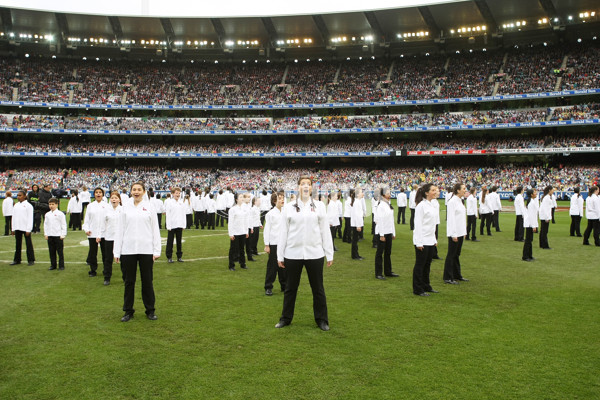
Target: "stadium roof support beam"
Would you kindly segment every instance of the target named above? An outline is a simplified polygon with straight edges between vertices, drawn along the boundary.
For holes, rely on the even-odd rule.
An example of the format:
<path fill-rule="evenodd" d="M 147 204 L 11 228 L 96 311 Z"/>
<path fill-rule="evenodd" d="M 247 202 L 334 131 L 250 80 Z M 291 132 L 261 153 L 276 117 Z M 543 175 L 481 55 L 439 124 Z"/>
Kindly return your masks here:
<path fill-rule="evenodd" d="M 120 41 L 123 37 L 123 33 L 119 18 L 115 16 L 108 16 L 108 19 L 111 25 L 113 33 L 114 34 L 116 39 Z"/>
<path fill-rule="evenodd" d="M 67 19 L 65 14 L 63 13 L 55 13 L 55 15 L 59 29 L 60 35 L 60 43 L 64 43 L 66 39 L 70 34 Z"/>
<path fill-rule="evenodd" d="M 428 6 L 422 6 L 417 8 L 428 27 L 430 34 L 429 36 L 435 38 L 440 37 L 441 31 L 430 10 Z"/>
<path fill-rule="evenodd" d="M 11 11 L 9 8 L 1 7 L 0 8 L 0 15 L 2 22 L 4 32 L 8 33 L 13 31 L 12 16 Z"/>
<path fill-rule="evenodd" d="M 171 45 L 175 35 L 173 29 L 172 24 L 169 18 L 160 18 L 161 23 L 167 39 L 168 46 L 171 47 Z"/>
<path fill-rule="evenodd" d="M 372 11 L 365 11 L 364 14 L 375 35 L 378 39 L 379 42 L 386 42 L 388 41 L 388 37 L 384 33 L 378 20 L 374 12 Z"/>
<path fill-rule="evenodd" d="M 550 0 L 538 0 L 541 6 L 550 18 L 554 18 L 559 17 L 555 7 L 552 1 Z"/>
<path fill-rule="evenodd" d="M 475 0 L 475 3 L 485 21 L 488 28 L 488 31 L 493 32 L 497 32 L 498 26 L 496 21 L 486 1 L 484 0 Z"/>
<path fill-rule="evenodd" d="M 212 18 L 210 19 L 214 29 L 217 34 L 219 42 L 221 47 L 224 48 L 224 44 L 226 32 L 220 19 L 218 18 Z"/>
<path fill-rule="evenodd" d="M 312 18 L 321 35 L 323 43 L 326 47 L 329 44 L 330 40 L 330 34 L 326 24 L 323 17 L 320 15 L 313 15 Z"/>
<path fill-rule="evenodd" d="M 278 39 L 278 35 L 274 25 L 271 18 L 269 17 L 261 17 L 261 20 L 269 37 L 270 42 L 272 48 Z"/>

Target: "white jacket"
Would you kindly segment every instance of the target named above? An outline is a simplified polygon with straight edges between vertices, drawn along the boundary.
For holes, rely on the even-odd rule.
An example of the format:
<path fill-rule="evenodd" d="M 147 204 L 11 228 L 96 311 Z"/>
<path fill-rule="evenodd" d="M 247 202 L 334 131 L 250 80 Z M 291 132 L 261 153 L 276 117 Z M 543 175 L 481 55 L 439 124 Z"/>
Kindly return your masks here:
<path fill-rule="evenodd" d="M 467 207 L 466 205 L 467 211 L 467 215 L 471 216 L 472 214 L 476 217 L 478 217 L 477 203 L 477 199 L 475 195 L 471 195 L 466 199 Z"/>
<path fill-rule="evenodd" d="M 16 203 L 13 208 L 12 225 L 12 231 L 17 231 L 31 232 L 33 228 L 33 220 L 34 210 L 32 205 L 26 200 L 25 201 Z"/>
<path fill-rule="evenodd" d="M 458 196 L 453 196 L 448 200 L 447 209 L 447 223 L 446 227 L 447 231 L 447 237 L 456 238 L 466 236 L 467 232 L 466 227 L 466 209 L 461 200 Z"/>
<path fill-rule="evenodd" d="M 53 237 L 66 237 L 67 233 L 67 226 L 65 214 L 58 209 L 54 211 L 49 211 L 45 214 L 44 221 L 44 236 Z"/>
<path fill-rule="evenodd" d="M 552 198 L 550 195 L 545 195 L 547 196 L 543 196 L 539 209 L 539 216 L 540 220 L 544 221 L 548 221 L 552 219 L 552 208 L 553 203 Z"/>
<path fill-rule="evenodd" d="M 87 233 L 88 232 L 92 232 L 87 238 L 103 238 L 102 234 L 103 222 L 105 216 L 105 212 L 109 205 L 104 202 L 98 202 L 94 201 L 87 206 L 84 223 L 82 225 L 82 230 Z"/>
<path fill-rule="evenodd" d="M 394 211 L 389 202 L 382 200 L 378 204 L 374 218 L 374 222 L 376 223 L 375 230 L 375 234 L 382 236 L 388 234 L 392 234 L 394 238 L 396 235 L 394 215 Z"/>
<path fill-rule="evenodd" d="M 161 240 L 157 216 L 148 201 L 142 201 L 136 206 L 133 202 L 129 202 L 123 206 L 120 215 L 117 231 L 114 242 L 113 252 L 114 258 L 119 258 L 123 255 L 129 255 L 142 254 L 146 255 L 151 254 L 156 257 L 159 257 L 161 253 Z"/>
<path fill-rule="evenodd" d="M 593 194 L 592 196 L 588 196 L 586 200 L 586 218 L 589 220 L 594 220 L 599 219 L 600 215 L 600 199 L 597 194 Z M 14 218 L 13 223 L 14 225 Z"/>
<path fill-rule="evenodd" d="M 435 232 L 439 217 L 439 209 L 432 202 L 437 202 L 436 198 L 430 201 L 422 200 L 416 207 L 415 212 L 413 236 L 413 244 L 417 247 L 432 246 L 438 243 L 435 237 Z"/>
<path fill-rule="evenodd" d="M 335 200 L 336 201 L 330 201 L 327 206 L 327 212 L 328 224 L 335 227 L 336 226 L 340 226 L 338 210 L 339 211 L 338 205 L 339 201 Z"/>
<path fill-rule="evenodd" d="M 523 224 L 524 228 L 538 228 L 538 220 L 539 204 L 537 196 L 536 198 L 531 200 L 526 208 L 527 212 L 523 214 Z"/>
<path fill-rule="evenodd" d="M 519 216 L 523 216 L 527 211 L 527 210 L 525 206 L 524 198 L 522 194 L 517 194 L 514 200 L 515 215 Z"/>
<path fill-rule="evenodd" d="M 282 224 L 282 210 L 280 210 L 276 207 L 273 207 L 265 216 L 265 224 L 263 232 L 263 239 L 265 246 L 278 245 L 279 238 Z"/>
<path fill-rule="evenodd" d="M 365 214 L 360 199 L 355 199 L 354 203 L 351 207 L 351 212 L 350 216 L 351 220 L 350 226 L 358 228 L 364 226 L 364 218 Z"/>
<path fill-rule="evenodd" d="M 107 241 L 114 241 L 116 236 L 120 219 L 120 215 L 124 206 L 117 206 L 116 209 L 110 204 L 105 213 L 105 217 L 103 222 L 102 233 L 102 237 Z"/>
<path fill-rule="evenodd" d="M 13 212 L 14 204 L 14 200 L 11 196 L 11 198 L 5 198 L 2 204 L 2 213 L 4 217 L 12 216 Z"/>
<path fill-rule="evenodd" d="M 579 216 L 583 217 L 583 206 L 584 202 L 583 199 L 580 194 L 574 194 L 571 196 L 570 203 L 570 207 L 569 214 L 572 216 Z"/>
<path fill-rule="evenodd" d="M 185 228 L 187 224 L 186 217 L 186 205 L 181 201 L 177 201 L 172 198 L 166 200 L 164 204 L 165 208 L 166 216 L 166 226 L 167 230 L 170 230 L 178 228 Z"/>
<path fill-rule="evenodd" d="M 228 220 L 228 230 L 229 236 L 235 236 L 244 235 L 248 234 L 248 229 L 250 228 L 248 214 L 240 205 L 235 205 L 229 209 Z"/>
<path fill-rule="evenodd" d="M 82 213 L 82 210 L 83 206 L 82 201 L 77 197 L 79 196 L 75 196 L 70 198 L 67 206 L 67 213 L 73 213 L 77 214 L 78 213 Z"/>
<path fill-rule="evenodd" d="M 401 192 L 397 194 L 397 198 L 396 199 L 398 208 L 399 207 L 406 207 L 407 205 L 407 197 L 405 193 L 403 192 Z"/>

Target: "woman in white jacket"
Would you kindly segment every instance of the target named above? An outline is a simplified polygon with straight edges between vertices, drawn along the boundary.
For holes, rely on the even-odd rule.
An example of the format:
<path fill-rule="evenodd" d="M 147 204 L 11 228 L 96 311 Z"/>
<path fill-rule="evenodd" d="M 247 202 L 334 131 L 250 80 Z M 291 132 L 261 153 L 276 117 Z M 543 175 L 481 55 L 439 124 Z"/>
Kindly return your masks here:
<path fill-rule="evenodd" d="M 125 275 L 124 302 L 123 309 L 125 313 L 121 321 L 126 322 L 132 319 L 135 311 L 133 307 L 134 303 L 135 286 L 137 271 L 139 265 L 142 288 L 142 298 L 145 308 L 146 317 L 150 320 L 156 320 L 155 309 L 155 295 L 153 287 L 153 262 L 160 257 L 161 249 L 161 239 L 156 214 L 148 201 L 144 200 L 145 187 L 143 183 L 137 182 L 132 185 L 130 193 L 133 200 L 124 205 L 120 217 L 117 232 L 115 236 L 113 253 L 116 263 L 121 262 Z"/>
<path fill-rule="evenodd" d="M 392 271 L 391 255 L 392 247 L 392 241 L 396 238 L 396 234 L 393 208 L 390 203 L 391 196 L 391 192 L 388 187 L 380 188 L 380 192 L 378 196 L 379 200 L 374 218 L 376 225 L 375 235 L 378 239 L 378 243 L 375 259 L 375 275 L 376 279 L 385 280 L 385 277 L 396 277 L 400 276 Z"/>
<path fill-rule="evenodd" d="M 488 195 L 488 189 L 484 186 L 482 189 L 480 196 L 480 206 L 479 211 L 481 219 L 480 230 L 480 235 L 483 236 L 484 228 L 484 224 L 486 229 L 488 236 L 491 236 L 491 228 L 493 215 L 493 211 L 491 207 L 491 200 Z"/>
<path fill-rule="evenodd" d="M 466 189 L 465 185 L 461 183 L 456 183 L 452 189 L 452 195 L 447 205 L 447 227 L 448 248 L 443 277 L 445 283 L 450 284 L 458 284 L 458 281 L 469 281 L 461 274 L 460 256 L 464 238 L 467 234 L 466 225 L 466 209 L 462 200 L 466 193 Z"/>
<path fill-rule="evenodd" d="M 538 217 L 539 205 L 537 197 L 537 191 L 534 189 L 528 189 L 526 193 L 527 195 L 526 210 L 523 214 L 523 223 L 525 230 L 525 237 L 522 256 L 522 260 L 528 262 L 534 261 L 535 259 L 532 255 L 532 250 L 533 234 L 538 230 Z"/>
<path fill-rule="evenodd" d="M 436 228 L 439 218 L 439 209 L 432 203 L 437 201 L 439 194 L 439 188 L 435 185 L 428 183 L 419 188 L 415 197 L 415 204 L 413 242 L 415 249 L 415 263 L 413 271 L 413 294 L 420 296 L 429 296 L 429 293 L 438 293 L 430 286 L 430 268 L 437 242 L 435 234 Z"/>
<path fill-rule="evenodd" d="M 571 219 L 570 232 L 570 236 L 582 237 L 580 229 L 581 220 L 583 216 L 583 212 L 584 210 L 583 205 L 584 201 L 580 194 L 580 187 L 574 188 L 574 193 L 571 197 L 570 202 L 570 208 L 569 212 Z"/>
<path fill-rule="evenodd" d="M 550 249 L 548 241 L 548 235 L 549 225 L 552 219 L 552 214 L 553 202 L 552 195 L 554 190 L 551 185 L 544 188 L 543 195 L 541 199 L 539 211 L 540 223 L 540 229 L 539 242 L 540 248 L 545 249 Z"/>
<path fill-rule="evenodd" d="M 337 251 L 334 241 L 337 230 L 340 225 L 339 210 L 337 196 L 337 192 L 334 191 L 329 193 L 328 198 L 327 212 L 327 216 L 331 233 L 334 251 Z"/>
<path fill-rule="evenodd" d="M 516 219 L 514 234 L 514 241 L 524 241 L 524 233 L 523 216 L 526 211 L 525 204 L 523 196 L 523 188 L 524 187 L 520 186 L 515 189 L 514 193 L 515 195 L 514 204 Z"/>
<path fill-rule="evenodd" d="M 364 211 L 362 206 L 361 199 L 363 194 L 362 190 L 359 188 L 355 190 L 354 194 L 351 198 L 351 208 L 350 225 L 352 229 L 351 250 L 351 255 L 352 259 L 359 260 L 365 259 L 359 255 L 358 250 L 358 243 L 359 237 L 364 225 Z"/>
<path fill-rule="evenodd" d="M 478 214 L 477 205 L 476 188 L 472 187 L 469 192 L 470 194 L 467 198 L 466 202 L 467 204 L 466 208 L 467 210 L 467 233 L 466 240 L 470 240 L 474 242 L 479 242 L 476 236 L 477 224 L 477 220 Z"/>
<path fill-rule="evenodd" d="M 88 274 L 91 278 L 97 276 L 97 272 L 98 263 L 97 259 L 98 247 L 100 247 L 102 258 L 103 261 L 105 255 L 104 244 L 104 240 L 102 234 L 102 224 L 108 204 L 104 200 L 104 189 L 98 187 L 94 189 L 94 195 L 95 201 L 88 204 L 85 216 L 85 220 L 82 227 L 88 238 L 88 245 L 89 247 L 87 259 L 86 261 L 90 267 Z"/>
<path fill-rule="evenodd" d="M 77 229 L 82 230 L 82 225 L 81 220 L 83 209 L 83 204 L 79 197 L 78 192 L 75 188 L 71 192 L 71 197 L 68 203 L 67 208 L 67 214 L 70 214 L 69 223 L 69 228 L 70 226 L 74 232 Z"/>
<path fill-rule="evenodd" d="M 104 271 L 104 285 L 110 285 L 112 274 L 114 242 L 118 230 L 118 226 L 120 219 L 120 215 L 122 211 L 121 198 L 118 191 L 114 191 L 110 193 L 109 206 L 106 210 L 104 219 L 102 223 L 102 235 L 104 239 L 104 249 L 105 249 L 103 257 Z M 123 282 L 125 280 L 125 275 L 123 267 L 121 266 Z"/>
<path fill-rule="evenodd" d="M 588 196 L 586 200 L 586 210 L 587 226 L 583 236 L 583 245 L 590 245 L 589 239 L 592 232 L 593 231 L 594 242 L 596 246 L 600 246 L 600 199 L 598 195 L 599 190 L 598 186 L 591 186 L 588 192 Z"/>

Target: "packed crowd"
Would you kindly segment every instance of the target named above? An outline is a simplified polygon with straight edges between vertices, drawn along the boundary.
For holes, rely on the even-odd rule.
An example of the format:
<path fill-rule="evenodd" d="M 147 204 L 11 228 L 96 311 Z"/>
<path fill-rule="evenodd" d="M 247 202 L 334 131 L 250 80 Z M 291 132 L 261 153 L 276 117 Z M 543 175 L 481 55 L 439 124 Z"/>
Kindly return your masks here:
<path fill-rule="evenodd" d="M 589 185 L 597 184 L 600 178 L 600 169 L 596 166 L 562 166 L 554 168 L 544 168 L 535 165 L 527 166 L 509 164 L 501 167 L 487 168 L 468 167 L 454 168 L 393 168 L 385 170 L 370 170 L 363 168 L 341 168 L 328 170 L 288 169 L 275 170 L 261 169 L 227 170 L 197 169 L 162 170 L 155 168 L 136 167 L 125 170 L 93 169 L 68 170 L 38 169 L 13 170 L 11 179 L 4 174 L 0 175 L 0 187 L 13 190 L 23 187 L 27 188 L 34 184 L 49 183 L 56 188 L 74 189 L 91 188 L 98 186 L 116 189 L 126 189 L 134 182 L 141 180 L 149 187 L 159 190 L 167 190 L 175 186 L 191 188 L 201 188 L 210 187 L 214 190 L 230 187 L 234 190 L 260 190 L 264 188 L 291 190 L 296 189 L 298 176 L 303 175 L 313 176 L 315 185 L 319 190 L 330 191 L 339 189 L 344 191 L 357 186 L 370 190 L 382 185 L 387 185 L 395 190 L 402 188 L 406 190 L 413 184 L 434 183 L 444 188 L 462 180 L 469 187 L 479 187 L 483 185 L 496 185 L 501 190 L 512 190 L 517 186 L 542 187 L 550 185 L 561 191 L 579 187 L 586 191 Z M 9 178 L 9 187 L 5 188 Z"/>
<path fill-rule="evenodd" d="M 498 94 L 511 94 L 553 91 L 562 75 L 562 89 L 595 88 L 600 85 L 600 49 L 587 45 L 570 48 L 562 46 L 511 49 L 504 64 L 504 52 L 482 52 L 397 58 L 392 61 L 367 58 L 360 60 L 334 62 L 252 63 L 237 64 L 137 62 L 123 61 L 46 59 L 37 57 L 24 59 L 0 58 L 0 100 L 13 100 L 13 88 L 17 89 L 16 99 L 24 101 L 47 101 L 100 104 L 233 104 L 322 103 L 332 101 L 369 101 L 444 98 L 489 95 L 493 93 L 495 82 L 499 82 Z M 564 56 L 569 56 L 566 68 L 562 69 Z"/>
<path fill-rule="evenodd" d="M 600 148 L 600 134 L 582 134 L 555 137 L 549 136 L 543 137 L 533 136 L 529 137 L 513 136 L 490 138 L 483 138 L 467 135 L 459 138 L 433 137 L 428 140 L 374 140 L 370 139 L 314 141 L 289 141 L 285 140 L 230 142 L 186 142 L 169 145 L 162 142 L 145 141 L 141 142 L 123 142 L 119 143 L 104 141 L 97 142 L 29 141 L 21 141 L 12 143 L 0 142 L 0 150 L 20 152 L 70 152 L 74 153 L 85 152 L 126 152 L 172 154 L 201 153 L 282 153 L 305 152 L 359 152 L 382 151 L 399 151 L 403 149 L 411 151 L 454 150 L 471 150 L 524 149 L 570 147 L 589 147 Z"/>

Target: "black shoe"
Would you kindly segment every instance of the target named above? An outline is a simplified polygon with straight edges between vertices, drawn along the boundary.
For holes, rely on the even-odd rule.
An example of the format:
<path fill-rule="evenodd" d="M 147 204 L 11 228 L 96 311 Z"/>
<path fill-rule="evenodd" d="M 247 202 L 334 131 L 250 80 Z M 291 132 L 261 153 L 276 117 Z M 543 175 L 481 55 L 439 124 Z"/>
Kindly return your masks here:
<path fill-rule="evenodd" d="M 352 259 L 359 260 L 364 260 L 364 258 L 360 256 L 354 258 Z"/>
<path fill-rule="evenodd" d="M 500 230 L 496 230 L 496 232 L 503 232 Z"/>
<path fill-rule="evenodd" d="M 267 296 L 272 296 L 273 294 L 272 289 L 266 289 L 265 294 Z"/>
<path fill-rule="evenodd" d="M 59 270 L 65 270 L 65 268 L 66 267 L 63 266 L 59 267 Z"/>
<path fill-rule="evenodd" d="M 290 322 L 285 321 L 281 321 L 281 319 L 275 326 L 275 328 L 282 328 L 286 326 L 290 325 Z"/>
<path fill-rule="evenodd" d="M 106 286 L 110 285 L 110 280 L 104 280 L 103 285 Z"/>
<path fill-rule="evenodd" d="M 89 277 L 96 277 L 97 275 L 97 273 L 93 271 L 89 271 L 88 274 Z"/>
<path fill-rule="evenodd" d="M 236 271 L 235 267 L 229 267 L 229 270 L 232 271 Z"/>
<path fill-rule="evenodd" d="M 10 265 L 18 265 L 22 263 L 20 262 L 18 262 L 14 261 L 9 264 Z M 589 243 L 588 244 L 589 246 Z"/>
<path fill-rule="evenodd" d="M 532 258 L 522 258 L 522 261 L 529 262 L 531 262 L 535 260 Z"/>
<path fill-rule="evenodd" d="M 399 275 L 393 272 L 392 272 L 389 274 L 384 275 L 387 277 L 391 277 L 396 278 L 394 277 L 399 277 Z"/>
<path fill-rule="evenodd" d="M 438 256 L 434 256 L 434 257 L 431 258 L 437 260 L 438 260 L 442 259 Z"/>
<path fill-rule="evenodd" d="M 384 276 L 378 275 L 377 274 L 376 279 L 382 280 L 386 280 L 386 278 Z"/>
<path fill-rule="evenodd" d="M 247 270 L 248 268 L 248 267 L 244 265 L 239 267 L 242 269 Z"/>
<path fill-rule="evenodd" d="M 492 236 L 492 234 L 490 233 L 486 234 L 489 236 Z"/>
<path fill-rule="evenodd" d="M 181 263 L 185 262 L 184 261 L 182 258 L 178 258 L 177 261 Z"/>
<path fill-rule="evenodd" d="M 589 246 L 591 244 L 588 242 L 583 242 L 583 245 Z M 14 263 L 10 264 L 12 265 L 16 264 Z"/>
<path fill-rule="evenodd" d="M 58 268 L 54 266 L 51 266 L 47 269 L 50 270 L 55 270 Z"/>
<path fill-rule="evenodd" d="M 465 240 L 469 241 L 471 239 L 469 237 L 465 237 Z"/>
<path fill-rule="evenodd" d="M 28 261 L 28 266 L 32 266 L 36 263 L 34 261 L 30 261 L 29 263 Z"/>
<path fill-rule="evenodd" d="M 323 331 L 329 331 L 330 329 L 328 323 L 324 321 L 319 321 L 317 324 L 319 328 Z"/>
<path fill-rule="evenodd" d="M 469 279 L 463 278 L 459 278 L 457 279 L 458 281 L 469 282 Z"/>
<path fill-rule="evenodd" d="M 252 259 L 254 258 L 249 257 L 248 260 L 249 261 L 253 262 L 257 260 Z"/>
<path fill-rule="evenodd" d="M 146 315 L 149 320 L 156 320 L 159 318 L 153 313 L 153 312 Z"/>
<path fill-rule="evenodd" d="M 132 319 L 134 318 L 133 314 L 126 314 L 121 318 L 121 322 L 127 322 Z"/>
<path fill-rule="evenodd" d="M 169 258 L 168 261 L 168 263 L 174 263 L 173 259 L 171 258 Z"/>
<path fill-rule="evenodd" d="M 582 235 L 577 235 L 577 237 L 582 237 Z"/>
<path fill-rule="evenodd" d="M 546 248 L 541 248 L 547 250 L 552 250 L 552 248 L 550 247 L 544 247 Z"/>
<path fill-rule="evenodd" d="M 431 296 L 428 293 L 424 292 L 422 293 L 415 293 L 415 295 L 425 297 Z"/>
<path fill-rule="evenodd" d="M 439 293 L 439 292 L 433 289 L 429 290 L 425 291 L 427 292 L 432 293 Z"/>
<path fill-rule="evenodd" d="M 477 239 L 473 239 L 470 241 L 475 242 L 479 242 L 481 241 Z"/>
<path fill-rule="evenodd" d="M 260 253 L 256 252 L 251 253 L 256 256 L 259 256 L 259 254 Z"/>
<path fill-rule="evenodd" d="M 452 280 L 444 280 L 444 283 L 447 284 L 458 285 L 459 283 L 459 282 Z"/>

